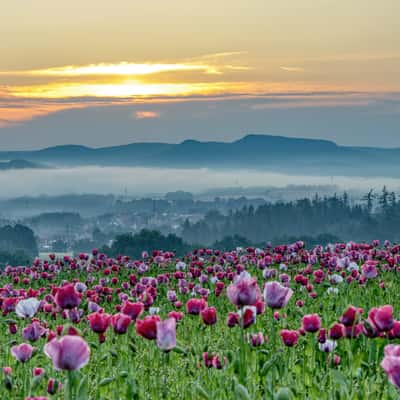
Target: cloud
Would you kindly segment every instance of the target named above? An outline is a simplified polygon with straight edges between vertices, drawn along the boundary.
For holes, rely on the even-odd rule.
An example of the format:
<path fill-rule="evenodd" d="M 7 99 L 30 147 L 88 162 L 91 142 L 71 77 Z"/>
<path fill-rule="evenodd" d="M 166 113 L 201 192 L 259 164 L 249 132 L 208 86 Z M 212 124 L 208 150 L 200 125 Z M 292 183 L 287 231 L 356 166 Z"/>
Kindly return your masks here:
<path fill-rule="evenodd" d="M 284 71 L 291 72 L 304 72 L 304 68 L 300 67 L 290 66 L 280 66 L 280 69 Z"/>
<path fill-rule="evenodd" d="M 357 107 L 365 107 L 377 102 L 379 96 L 365 93 L 315 93 L 313 94 L 303 94 L 279 96 L 272 96 L 264 98 L 265 101 L 259 102 L 255 104 L 251 104 L 250 108 L 254 110 L 279 109 L 306 108 L 318 108 Z"/>
<path fill-rule="evenodd" d="M 195 95 L 214 95 L 224 93 L 248 93 L 254 90 L 252 83 L 234 78 L 251 68 L 237 63 L 223 63 L 220 59 L 237 53 L 215 54 L 213 60 L 199 58 L 186 61 L 176 62 L 137 63 L 133 62 L 102 63 L 83 65 L 71 65 L 28 70 L 0 71 L 0 75 L 4 83 L 0 88 L 0 97 L 5 96 L 16 99 L 35 99 L 45 102 L 49 100 L 62 99 L 107 98 L 113 99 L 118 98 L 134 99 L 164 96 L 184 97 Z M 228 75 L 224 80 L 223 75 Z"/>
<path fill-rule="evenodd" d="M 197 71 L 209 73 L 214 73 L 218 70 L 218 66 L 203 64 L 165 63 L 137 63 L 122 62 L 118 63 L 103 63 L 78 66 L 68 66 L 30 71 L 26 71 L 26 74 L 46 76 L 60 76 L 64 77 L 69 76 L 90 76 L 97 75 L 106 76 L 110 75 L 125 76 L 134 76 L 154 74 L 163 72 L 174 71 Z"/>
<path fill-rule="evenodd" d="M 158 118 L 160 117 L 160 113 L 155 111 L 137 111 L 134 113 L 135 119 L 139 120 L 146 119 L 151 119 Z"/>
<path fill-rule="evenodd" d="M 168 103 L 192 101 L 220 101 L 232 99 L 267 98 L 271 96 L 298 95 L 313 95 L 325 93 L 340 93 L 344 95 L 358 89 L 352 84 L 335 84 L 327 82 L 305 81 L 298 79 L 297 73 L 305 70 L 301 67 L 288 61 L 283 61 L 283 66 L 279 67 L 282 71 L 292 72 L 294 79 L 266 80 L 260 75 L 247 73 L 253 66 L 243 65 L 241 56 L 247 53 L 242 51 L 232 51 L 209 54 L 189 59 L 158 62 L 129 62 L 101 63 L 82 65 L 72 65 L 13 71 L 0 71 L 2 83 L 0 87 L 0 128 L 35 119 L 40 119 L 52 114 L 71 109 L 75 109 L 124 105 Z M 276 108 L 313 107 L 317 97 L 308 102 L 281 101 L 271 105 L 268 99 L 264 105 L 257 105 L 258 109 L 267 108 Z M 324 103 L 315 106 L 334 106 L 333 100 L 324 99 Z M 157 118 L 160 116 L 145 115 L 137 117 L 134 113 L 134 119 Z"/>

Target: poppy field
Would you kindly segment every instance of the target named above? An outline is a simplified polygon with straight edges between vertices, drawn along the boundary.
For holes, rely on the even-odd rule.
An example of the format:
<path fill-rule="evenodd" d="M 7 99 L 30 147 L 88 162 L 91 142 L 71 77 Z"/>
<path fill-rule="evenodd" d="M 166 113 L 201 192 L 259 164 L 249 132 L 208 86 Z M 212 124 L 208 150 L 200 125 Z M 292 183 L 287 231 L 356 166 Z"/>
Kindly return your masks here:
<path fill-rule="evenodd" d="M 123 256 L 111 259 L 97 251 L 60 259 L 51 254 L 48 260 L 35 260 L 30 266 L 7 266 L 1 274 L 0 292 L 1 316 L 1 369 L 0 399 L 9 399 L 259 399 L 399 399 L 400 375 L 400 245 L 375 241 L 371 243 L 344 243 L 307 248 L 303 242 L 264 248 L 240 248 L 227 252 L 214 249 L 198 249 L 178 259 L 172 252 L 157 250 L 145 252 L 136 260 Z"/>

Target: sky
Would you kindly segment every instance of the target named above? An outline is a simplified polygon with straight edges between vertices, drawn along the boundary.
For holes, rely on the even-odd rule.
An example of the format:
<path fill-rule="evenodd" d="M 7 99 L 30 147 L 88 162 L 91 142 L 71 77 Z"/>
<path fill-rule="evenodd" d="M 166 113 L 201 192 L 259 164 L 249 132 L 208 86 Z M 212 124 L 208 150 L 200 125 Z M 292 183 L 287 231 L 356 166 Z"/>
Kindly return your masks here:
<path fill-rule="evenodd" d="M 234 0 L 170 1 L 104 0 L 67 1 L 41 0 L 6 0 L 2 3 L 0 33 L 0 149 L 31 149 L 71 143 L 96 147 L 144 141 L 179 142 L 186 139 L 231 141 L 250 133 L 329 139 L 343 145 L 400 147 L 400 2 L 396 0 L 365 1 L 323 0 Z"/>

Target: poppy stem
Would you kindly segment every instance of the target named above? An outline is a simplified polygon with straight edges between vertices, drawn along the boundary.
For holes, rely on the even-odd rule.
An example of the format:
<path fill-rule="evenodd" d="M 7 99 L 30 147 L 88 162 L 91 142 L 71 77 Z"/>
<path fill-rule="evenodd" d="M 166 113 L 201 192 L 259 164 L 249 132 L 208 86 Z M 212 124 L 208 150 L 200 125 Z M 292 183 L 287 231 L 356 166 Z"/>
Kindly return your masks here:
<path fill-rule="evenodd" d="M 276 334 L 274 312 L 274 308 L 271 308 L 272 315 L 271 326 L 271 354 L 275 354 L 276 353 L 275 349 L 276 345 Z M 275 371 L 275 367 L 274 365 L 271 369 L 271 382 L 272 394 L 274 391 Z"/>
<path fill-rule="evenodd" d="M 74 371 L 70 370 L 68 370 L 67 373 L 68 378 L 67 389 L 66 393 L 65 400 L 75 400 L 75 395 L 74 376 Z"/>
<path fill-rule="evenodd" d="M 164 356 L 164 365 L 163 384 L 163 392 L 162 390 L 163 395 L 163 399 L 167 399 L 168 397 L 168 381 L 169 363 L 169 351 L 165 351 L 163 352 Z"/>
<path fill-rule="evenodd" d="M 240 350 L 240 383 L 244 385 L 245 385 L 246 381 L 246 350 L 244 322 L 244 312 L 241 313 L 240 322 L 241 333 Z"/>

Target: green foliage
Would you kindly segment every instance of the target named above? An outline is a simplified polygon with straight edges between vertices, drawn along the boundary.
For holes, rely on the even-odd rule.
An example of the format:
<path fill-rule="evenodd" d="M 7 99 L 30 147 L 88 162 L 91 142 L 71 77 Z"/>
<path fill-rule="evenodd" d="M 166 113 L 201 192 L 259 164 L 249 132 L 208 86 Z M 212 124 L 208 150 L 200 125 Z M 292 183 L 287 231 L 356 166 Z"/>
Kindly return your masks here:
<path fill-rule="evenodd" d="M 371 191 L 362 198 L 363 203 L 351 204 L 346 193 L 341 196 L 335 195 L 322 198 L 317 195 L 312 199 L 305 198 L 296 201 L 269 203 L 257 207 L 247 206 L 224 215 L 214 211 L 207 214 L 200 220 L 192 224 L 186 220 L 182 227 L 182 236 L 190 243 L 202 243 L 209 245 L 215 241 L 219 243 L 226 236 L 234 237 L 239 236 L 253 243 L 269 241 L 277 242 L 276 238 L 285 240 L 289 238 L 306 238 L 309 245 L 331 241 L 343 240 L 368 241 L 375 239 L 383 240 L 389 237 L 395 241 L 400 240 L 400 234 L 398 228 L 400 221 L 400 202 L 396 197 L 395 193 L 390 193 L 384 186 L 381 195 L 377 196 Z"/>
<path fill-rule="evenodd" d="M 226 251 L 237 248 L 237 247 L 241 247 L 245 248 L 250 246 L 254 246 L 254 243 L 244 237 L 237 234 L 236 234 L 232 236 L 226 236 L 220 240 L 218 240 L 214 243 L 212 247 L 224 251 Z"/>
<path fill-rule="evenodd" d="M 166 236 L 157 231 L 144 229 L 139 232 L 140 233 L 134 234 L 129 233 L 118 235 L 112 244 L 108 249 L 106 246 L 101 250 L 112 256 L 122 255 L 127 255 L 133 257 L 140 257 L 143 250 L 149 250 L 157 249 L 174 252 L 178 255 L 182 255 L 189 251 L 190 247 L 180 238 L 173 234 L 169 234 Z"/>
<path fill-rule="evenodd" d="M 38 248 L 36 239 L 33 231 L 29 227 L 19 224 L 13 225 L 7 225 L 0 228 L 0 251 L 11 254 L 19 252 L 23 252 L 29 256 L 36 256 L 38 253 Z"/>
<path fill-rule="evenodd" d="M 0 251 L 0 268 L 3 268 L 8 265 L 14 265 L 12 266 L 21 265 L 29 265 L 32 260 L 31 257 L 22 251 L 18 249 L 15 253 L 11 253 L 2 251 Z"/>

